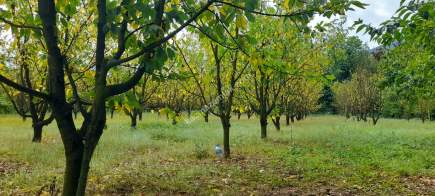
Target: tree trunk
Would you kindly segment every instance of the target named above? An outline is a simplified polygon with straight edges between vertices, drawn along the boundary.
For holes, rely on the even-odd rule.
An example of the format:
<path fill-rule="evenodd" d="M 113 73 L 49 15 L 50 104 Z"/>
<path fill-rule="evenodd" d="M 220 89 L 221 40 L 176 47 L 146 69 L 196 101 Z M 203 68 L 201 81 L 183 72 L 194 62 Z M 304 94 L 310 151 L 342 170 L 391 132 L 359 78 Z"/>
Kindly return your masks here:
<path fill-rule="evenodd" d="M 113 107 L 110 112 L 111 116 L 110 114 L 111 119 L 113 119 L 115 109 L 114 111 Z"/>
<path fill-rule="evenodd" d="M 297 122 L 298 121 L 303 120 L 303 115 L 300 113 L 298 113 L 296 117 Z"/>
<path fill-rule="evenodd" d="M 376 125 L 379 119 L 381 114 L 374 112 L 372 112 L 372 119 L 373 125 Z"/>
<path fill-rule="evenodd" d="M 72 149 L 65 149 L 66 151 L 68 150 L 69 152 L 65 152 L 66 159 L 66 163 L 64 175 L 63 194 L 65 196 L 72 196 L 76 195 L 77 189 L 79 182 L 83 154 L 83 150 L 82 146 Z"/>
<path fill-rule="evenodd" d="M 139 121 L 142 121 L 143 117 L 143 112 L 145 111 L 141 110 L 138 112 L 138 115 Z"/>
<path fill-rule="evenodd" d="M 177 124 L 176 117 L 175 115 L 172 119 L 172 125 L 176 125 Z"/>
<path fill-rule="evenodd" d="M 295 116 L 293 114 L 291 117 L 291 122 L 294 123 L 295 121 Z"/>
<path fill-rule="evenodd" d="M 33 127 L 34 133 L 33 137 L 32 142 L 39 143 L 41 142 L 42 136 L 42 126 L 35 126 Z"/>
<path fill-rule="evenodd" d="M 204 121 L 208 123 L 209 121 L 209 112 L 204 112 Z"/>
<path fill-rule="evenodd" d="M 94 103 L 94 108 L 93 108 L 91 120 L 88 126 L 85 127 L 86 133 L 84 137 L 85 142 L 83 146 L 82 161 L 80 167 L 80 175 L 77 187 L 77 191 L 76 195 L 82 196 L 85 195 L 86 188 L 88 175 L 90 167 L 89 167 L 92 156 L 101 136 L 103 132 L 104 126 L 106 123 L 106 118 L 105 101 L 101 98 L 99 94 L 97 93 Z"/>
<path fill-rule="evenodd" d="M 94 132 L 98 134 L 99 135 L 94 135 L 90 142 L 86 144 L 83 153 L 81 165 L 80 170 L 80 175 L 78 184 L 77 189 L 77 193 L 76 195 L 80 196 L 84 196 L 86 190 L 87 180 L 89 172 L 91 159 L 93 155 L 93 153 L 98 143 L 100 137 L 102 132 L 102 129 Z M 101 128 L 96 128 L 99 129 Z"/>
<path fill-rule="evenodd" d="M 367 114 L 362 114 L 361 119 L 365 122 L 367 122 Z"/>
<path fill-rule="evenodd" d="M 273 120 L 272 118 L 272 121 L 277 131 L 280 131 L 280 116 L 276 116 Z"/>
<path fill-rule="evenodd" d="M 252 115 L 251 111 L 250 113 L 249 111 L 247 114 L 248 119 L 250 119 Z"/>
<path fill-rule="evenodd" d="M 130 115 L 131 121 L 131 128 L 136 128 L 137 123 L 137 119 L 138 115 L 137 112 L 133 111 L 133 114 Z"/>
<path fill-rule="evenodd" d="M 267 138 L 267 116 L 265 115 L 260 115 L 260 119 L 261 131 L 261 138 L 263 139 Z"/>
<path fill-rule="evenodd" d="M 64 176 L 63 191 L 63 195 L 71 196 L 76 195 L 77 189 L 79 183 L 80 171 L 83 156 L 83 152 L 84 146 L 82 137 L 78 133 L 75 127 L 71 111 L 66 104 L 53 104 L 53 111 L 60 133 L 62 141 L 64 146 L 66 162 Z"/>
<path fill-rule="evenodd" d="M 230 132 L 230 120 L 229 118 L 221 117 L 221 121 L 223 128 L 224 133 L 223 136 L 224 136 L 223 139 L 224 154 L 224 158 L 229 158 L 230 156 L 230 143 L 229 145 L 230 140 L 229 136 Z"/>
<path fill-rule="evenodd" d="M 286 114 L 286 126 L 289 126 L 290 124 L 290 115 L 288 114 Z"/>
<path fill-rule="evenodd" d="M 373 125 L 376 125 L 378 120 L 378 118 L 374 118 L 372 119 L 373 121 Z"/>
<path fill-rule="evenodd" d="M 241 112 L 239 112 L 237 113 L 238 119 L 239 121 L 241 117 Z"/>

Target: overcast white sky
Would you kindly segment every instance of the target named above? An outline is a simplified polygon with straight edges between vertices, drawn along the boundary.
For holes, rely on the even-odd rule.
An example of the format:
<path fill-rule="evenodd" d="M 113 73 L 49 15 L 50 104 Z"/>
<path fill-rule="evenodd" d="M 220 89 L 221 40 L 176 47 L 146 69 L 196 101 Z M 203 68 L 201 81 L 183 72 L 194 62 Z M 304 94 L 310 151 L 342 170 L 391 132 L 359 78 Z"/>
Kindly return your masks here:
<path fill-rule="evenodd" d="M 348 18 L 347 22 L 346 27 L 352 26 L 353 22 L 359 19 L 359 18 L 363 19 L 364 23 L 368 23 L 376 26 L 388 19 L 393 15 L 394 15 L 395 11 L 399 8 L 400 0 L 360 0 L 360 1 L 370 5 L 363 10 L 359 9 L 347 13 Z M 370 42 L 370 37 L 359 32 L 358 36 L 372 48 L 378 45 L 378 44 L 374 42 Z M 312 23 L 316 23 L 320 21 L 326 19 L 319 18 L 315 18 Z M 356 34 L 355 32 L 351 32 L 351 34 Z"/>

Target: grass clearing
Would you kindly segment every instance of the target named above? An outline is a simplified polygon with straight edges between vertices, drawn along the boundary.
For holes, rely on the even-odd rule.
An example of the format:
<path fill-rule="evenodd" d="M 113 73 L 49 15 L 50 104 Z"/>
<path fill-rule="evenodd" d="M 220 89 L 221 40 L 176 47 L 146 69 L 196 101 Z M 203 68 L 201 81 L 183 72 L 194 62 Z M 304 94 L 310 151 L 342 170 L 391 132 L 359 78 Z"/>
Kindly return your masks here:
<path fill-rule="evenodd" d="M 228 160 L 218 160 L 214 154 L 214 145 L 222 141 L 222 131 L 219 119 L 211 118 L 211 123 L 204 123 L 201 118 L 189 124 L 182 122 L 174 126 L 163 117 L 147 113 L 136 129 L 130 129 L 128 117 L 119 115 L 112 119 L 108 119 L 108 127 L 103 135 L 92 162 L 88 189 L 89 195 L 100 194 L 184 194 L 207 195 L 214 194 L 235 195 L 254 195 L 275 194 L 279 195 L 300 194 L 333 194 L 410 195 L 433 195 L 435 191 L 435 122 L 423 124 L 419 121 L 383 119 L 374 127 L 369 123 L 349 121 L 337 116 L 312 116 L 305 120 L 283 128 L 277 133 L 270 122 L 268 140 L 261 140 L 259 122 L 255 119 L 248 120 L 245 115 L 239 120 L 232 120 L 231 135 L 232 158 Z M 54 192 L 61 187 L 64 163 L 63 148 L 55 123 L 44 129 L 42 144 L 31 143 L 32 129 L 29 121 L 24 122 L 16 116 L 4 115 L 0 117 L 0 195 L 23 194 L 36 194 L 45 191 L 49 192 L 50 186 Z"/>

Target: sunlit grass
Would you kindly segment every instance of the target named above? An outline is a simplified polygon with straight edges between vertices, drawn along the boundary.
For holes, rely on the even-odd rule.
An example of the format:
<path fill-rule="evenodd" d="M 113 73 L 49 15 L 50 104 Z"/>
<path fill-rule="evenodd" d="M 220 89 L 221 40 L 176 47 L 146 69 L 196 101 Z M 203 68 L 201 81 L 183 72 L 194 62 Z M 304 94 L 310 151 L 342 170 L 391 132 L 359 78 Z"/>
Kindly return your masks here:
<path fill-rule="evenodd" d="M 284 124 L 280 132 L 275 131 L 272 125 L 269 126 L 269 139 L 260 140 L 259 122 L 255 119 L 248 120 L 245 116 L 240 120 L 233 119 L 231 129 L 232 159 L 223 161 L 214 156 L 213 146 L 222 141 L 222 131 L 218 119 L 212 118 L 210 123 L 205 123 L 199 118 L 189 123 L 182 121 L 174 127 L 163 116 L 159 117 L 155 114 L 147 113 L 136 129 L 129 128 L 129 120 L 126 116 L 118 115 L 113 119 L 108 119 L 108 129 L 105 130 L 92 162 L 89 184 L 89 193 L 109 194 L 114 193 L 153 193 L 160 192 L 172 194 L 182 193 L 207 195 L 221 193 L 234 195 L 239 193 L 250 194 L 276 193 L 281 194 L 321 193 L 330 191 L 344 193 L 401 194 L 430 194 L 434 191 L 435 165 L 435 122 L 423 124 L 416 120 L 407 121 L 403 120 L 381 119 L 378 125 L 374 127 L 369 123 L 352 121 L 338 116 L 313 116 L 287 127 Z M 55 123 L 44 129 L 42 144 L 30 143 L 32 134 L 30 120 L 24 122 L 16 116 L 4 115 L 0 117 L 0 164 L 8 165 L 12 168 L 0 174 L 0 195 L 16 193 L 33 194 L 51 183 L 55 178 L 57 187 L 61 186 L 64 162 L 63 149 Z"/>

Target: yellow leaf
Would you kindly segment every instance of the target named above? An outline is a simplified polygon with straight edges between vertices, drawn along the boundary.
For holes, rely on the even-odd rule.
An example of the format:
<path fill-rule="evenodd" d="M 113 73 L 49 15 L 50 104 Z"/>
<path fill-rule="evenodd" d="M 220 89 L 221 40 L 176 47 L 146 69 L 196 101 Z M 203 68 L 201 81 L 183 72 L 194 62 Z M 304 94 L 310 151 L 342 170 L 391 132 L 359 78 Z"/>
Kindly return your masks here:
<path fill-rule="evenodd" d="M 67 89 L 66 92 L 66 96 L 69 98 L 71 98 L 73 94 L 72 89 Z"/>
<path fill-rule="evenodd" d="M 46 191 L 42 191 L 40 194 L 40 196 L 49 196 L 50 194 L 50 193 Z"/>
<path fill-rule="evenodd" d="M 239 15 L 238 17 L 237 15 L 236 22 L 237 27 L 241 28 L 242 29 L 247 29 L 247 22 L 248 24 L 247 18 L 243 15 Z"/>

